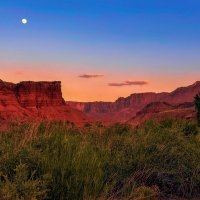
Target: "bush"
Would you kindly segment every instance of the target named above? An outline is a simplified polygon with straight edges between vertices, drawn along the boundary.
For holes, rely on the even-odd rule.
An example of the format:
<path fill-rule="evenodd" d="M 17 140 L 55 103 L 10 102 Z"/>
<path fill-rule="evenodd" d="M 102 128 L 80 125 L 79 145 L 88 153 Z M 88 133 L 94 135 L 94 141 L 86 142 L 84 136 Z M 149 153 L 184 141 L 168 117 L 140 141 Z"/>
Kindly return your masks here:
<path fill-rule="evenodd" d="M 196 123 L 192 121 L 189 121 L 188 123 L 187 121 L 183 127 L 183 130 L 182 130 L 185 136 L 192 136 L 190 135 L 196 136 L 198 133 L 198 128 Z"/>
<path fill-rule="evenodd" d="M 40 179 L 38 178 L 35 179 L 34 176 L 35 172 L 30 172 L 25 164 L 20 163 L 14 170 L 15 174 L 13 178 L 6 175 L 1 174 L 0 185 L 0 195 L 3 199 L 7 200 L 8 199 L 28 199 L 26 200 L 33 199 L 44 199 L 48 198 L 48 184 L 50 183 L 51 177 L 51 176 L 47 174 L 41 177 Z"/>
<path fill-rule="evenodd" d="M 98 121 L 94 124 L 98 127 L 103 127 L 102 122 Z"/>
<path fill-rule="evenodd" d="M 161 127 L 166 128 L 171 128 L 173 126 L 174 122 L 174 120 L 169 118 L 165 119 L 164 120 L 160 122 Z"/>
<path fill-rule="evenodd" d="M 85 123 L 84 126 L 85 127 L 91 127 L 93 125 L 89 123 Z"/>
<path fill-rule="evenodd" d="M 84 133 L 85 127 L 72 127 L 70 124 L 57 122 L 37 124 L 35 123 L 12 124 L 9 129 L 5 132 L 0 133 L 0 199 L 44 199 L 48 197 L 50 199 L 68 199 L 72 200 L 95 199 L 134 199 L 138 198 L 149 199 L 155 199 L 160 196 L 166 197 L 169 193 L 171 198 L 176 197 L 189 199 L 194 198 L 199 198 L 200 194 L 200 174 L 199 159 L 200 161 L 199 135 L 197 127 L 194 122 L 175 122 L 172 120 L 168 119 L 159 123 L 150 121 L 143 125 L 133 129 L 127 124 L 118 124 L 108 127 L 101 127 L 93 126 Z"/>

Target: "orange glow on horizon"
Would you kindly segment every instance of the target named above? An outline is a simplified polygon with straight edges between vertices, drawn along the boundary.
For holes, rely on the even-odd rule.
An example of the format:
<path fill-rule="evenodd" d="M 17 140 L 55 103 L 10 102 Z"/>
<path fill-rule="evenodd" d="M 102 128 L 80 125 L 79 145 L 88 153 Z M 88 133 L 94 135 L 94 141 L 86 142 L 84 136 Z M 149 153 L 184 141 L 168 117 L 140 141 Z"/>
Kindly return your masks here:
<path fill-rule="evenodd" d="M 145 74 L 145 76 L 142 74 L 138 74 L 136 78 L 132 77 L 127 73 L 118 73 L 111 75 L 110 72 L 105 72 L 106 76 L 100 77 L 84 78 L 80 78 L 79 75 L 84 73 L 77 70 L 72 71 L 53 68 L 48 67 L 43 65 L 35 67 L 32 66 L 28 68 L 22 65 L 18 64 L 18 65 L 5 65 L 2 71 L 0 79 L 4 81 L 9 82 L 17 83 L 21 81 L 62 81 L 62 91 L 64 100 L 85 102 L 96 101 L 114 101 L 120 97 L 126 97 L 134 93 L 153 92 L 170 92 L 174 90 L 178 87 L 191 85 L 198 80 L 200 74 L 196 73 L 189 72 L 186 74 L 173 75 L 169 74 Z M 108 82 L 124 82 L 128 80 L 139 80 L 147 80 L 149 84 L 145 85 L 131 85 L 115 86 L 108 86 Z"/>

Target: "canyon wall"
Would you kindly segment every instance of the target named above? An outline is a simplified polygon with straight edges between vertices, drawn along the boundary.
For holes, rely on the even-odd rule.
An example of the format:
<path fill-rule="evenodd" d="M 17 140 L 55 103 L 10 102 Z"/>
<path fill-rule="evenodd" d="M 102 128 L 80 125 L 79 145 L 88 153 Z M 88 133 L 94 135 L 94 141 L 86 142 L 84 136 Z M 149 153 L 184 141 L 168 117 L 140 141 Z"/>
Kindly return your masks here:
<path fill-rule="evenodd" d="M 61 87 L 61 81 L 48 82 L 44 81 L 38 82 L 28 81 L 24 81 L 16 84 L 7 82 L 0 80 L 0 118 L 5 120 L 12 118 L 17 118 L 15 117 L 21 118 L 25 117 L 36 120 L 58 120 L 69 121 L 77 123 L 84 123 L 92 120 L 81 112 L 73 108 L 66 104 L 62 96 Z"/>
<path fill-rule="evenodd" d="M 137 112 L 141 110 L 148 104 L 152 102 L 167 102 L 174 105 L 186 102 L 193 102 L 194 97 L 200 90 L 200 81 L 198 81 L 193 84 L 189 86 L 185 87 L 181 87 L 171 92 L 154 93 L 152 92 L 142 93 L 138 93 L 132 94 L 126 98 L 122 97 L 118 98 L 115 102 L 77 102 L 67 101 L 66 103 L 71 106 L 75 108 L 80 110 L 89 116 L 94 118 L 96 120 L 107 122 L 113 122 L 115 121 L 124 122 L 130 119 L 135 116 Z"/>

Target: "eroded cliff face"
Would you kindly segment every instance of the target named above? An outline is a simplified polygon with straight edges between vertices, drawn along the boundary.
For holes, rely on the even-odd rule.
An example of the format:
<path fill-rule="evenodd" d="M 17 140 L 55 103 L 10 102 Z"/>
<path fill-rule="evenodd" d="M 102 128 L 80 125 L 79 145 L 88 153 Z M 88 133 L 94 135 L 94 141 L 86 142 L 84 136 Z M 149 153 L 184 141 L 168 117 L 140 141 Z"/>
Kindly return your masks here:
<path fill-rule="evenodd" d="M 36 108 L 40 108 L 50 106 L 58 106 L 65 105 L 65 101 L 62 97 L 61 86 L 61 82 L 57 81 L 53 82 L 34 82 L 30 81 L 17 83 L 17 84 L 6 82 L 0 80 L 0 99 L 1 105 L 6 106 L 12 105 L 13 106 L 20 106 L 24 108 L 34 107 Z"/>
<path fill-rule="evenodd" d="M 124 122 L 130 119 L 135 116 L 137 112 L 141 110 L 148 104 L 152 102 L 165 102 L 175 105 L 173 104 L 178 104 L 186 102 L 193 102 L 194 97 L 199 91 L 200 93 L 200 81 L 198 81 L 193 84 L 189 86 L 185 87 L 181 87 L 169 93 L 165 92 L 161 93 L 155 93 L 151 92 L 145 93 L 138 93 L 132 94 L 126 98 L 122 97 L 118 99 L 114 102 L 75 102 L 67 101 L 66 103 L 73 107 L 77 109 L 79 109 L 89 116 L 93 117 L 96 120 L 107 122 L 116 122 L 114 121 Z"/>
<path fill-rule="evenodd" d="M 196 95 L 199 91 L 200 93 L 200 81 L 196 81 L 195 83 L 186 87 L 180 87 L 169 93 L 163 98 L 160 100 L 171 103 L 176 104 L 187 102 L 193 102 L 195 94 Z"/>
<path fill-rule="evenodd" d="M 83 123 L 91 121 L 86 115 L 79 111 L 73 108 L 66 104 L 62 96 L 61 87 L 61 81 L 48 82 L 44 81 L 40 82 L 27 81 L 21 82 L 16 84 L 7 82 L 0 80 L 0 119 L 9 119 L 15 117 L 27 117 L 36 120 L 68 120 L 77 123 Z"/>
<path fill-rule="evenodd" d="M 153 101 L 156 101 L 161 98 L 164 97 L 166 93 L 162 93 L 158 94 L 154 93 L 140 93 L 136 94 L 133 94 L 126 98 L 122 97 L 118 98 L 115 102 L 78 102 L 66 101 L 67 104 L 86 113 L 106 113 L 119 111 L 125 108 L 130 108 L 139 109 L 145 105 Z"/>
<path fill-rule="evenodd" d="M 58 106 L 65 105 L 64 99 L 62 97 L 61 87 L 61 83 L 60 81 L 50 82 L 34 82 L 30 81 L 26 82 L 21 82 L 15 85 L 15 91 L 17 98 L 17 99 L 20 105 L 25 108 L 32 107 L 40 108 L 50 106 Z"/>
<path fill-rule="evenodd" d="M 149 92 L 150 93 L 145 93 L 133 94 L 126 98 L 122 97 L 118 98 L 115 102 L 78 102 L 66 101 L 66 103 L 72 107 L 77 109 L 83 112 L 92 118 L 98 121 L 107 122 L 125 122 L 129 119 L 133 117 L 137 112 L 141 110 L 144 106 L 153 101 L 158 101 L 159 98 L 161 98 L 165 97 L 166 93 L 162 93 L 158 94 Z"/>

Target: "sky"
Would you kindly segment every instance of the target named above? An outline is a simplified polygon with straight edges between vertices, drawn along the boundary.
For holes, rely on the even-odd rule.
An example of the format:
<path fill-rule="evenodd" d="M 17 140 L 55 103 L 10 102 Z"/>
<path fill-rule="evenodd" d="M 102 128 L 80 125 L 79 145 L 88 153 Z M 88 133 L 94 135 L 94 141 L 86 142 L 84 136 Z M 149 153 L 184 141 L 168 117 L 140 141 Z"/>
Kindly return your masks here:
<path fill-rule="evenodd" d="M 154 92 L 170 92 L 178 87 L 190 85 L 200 79 L 200 0 L 194 0 L 121 0 L 26 0 L 8 0 L 0 2 L 0 80 L 16 83 L 22 81 L 62 81 L 62 92 L 65 100 L 74 101 L 114 101 L 120 97 L 126 97 L 133 93 Z M 23 18 L 27 19 L 27 24 L 22 23 Z"/>

